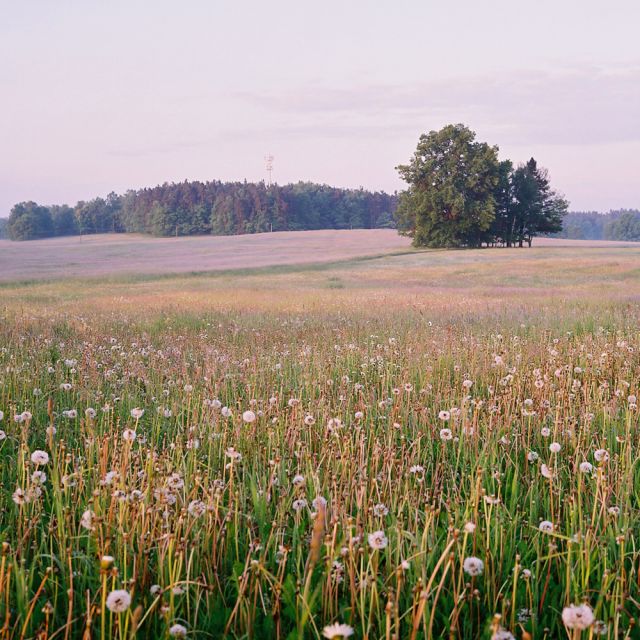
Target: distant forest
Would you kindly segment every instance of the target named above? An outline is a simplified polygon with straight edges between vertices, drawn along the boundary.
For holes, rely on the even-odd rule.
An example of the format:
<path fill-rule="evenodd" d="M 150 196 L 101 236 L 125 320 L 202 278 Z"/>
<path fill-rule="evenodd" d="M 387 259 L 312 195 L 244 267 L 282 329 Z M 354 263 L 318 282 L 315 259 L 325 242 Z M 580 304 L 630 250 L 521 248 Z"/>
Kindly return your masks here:
<path fill-rule="evenodd" d="M 14 205 L 9 219 L 0 218 L 0 237 L 21 240 L 79 234 L 140 232 L 160 236 L 205 234 L 226 235 L 288 230 L 366 228 L 395 228 L 396 194 L 337 188 L 305 182 L 280 186 L 268 186 L 262 183 L 185 182 L 129 191 L 121 196 L 111 192 L 107 197 L 78 202 L 74 207 L 63 205 L 42 206 L 30 201 Z M 571 239 L 640 240 L 640 210 L 620 209 L 604 213 L 594 212 L 569 212 L 564 217 L 562 231 L 552 236 Z"/>
<path fill-rule="evenodd" d="M 612 210 L 607 213 L 601 213 L 593 211 L 587 212 L 569 212 L 564 218 L 562 231 L 554 236 L 557 237 L 573 239 L 619 240 L 640 241 L 640 210 L 632 209 L 622 209 L 618 210 Z"/>
<path fill-rule="evenodd" d="M 186 181 L 137 190 L 131 190 L 122 195 L 111 193 L 107 197 L 78 202 L 74 207 L 63 205 L 44 206 L 33 202 L 23 202 L 15 205 L 8 220 L 0 230 L 13 240 L 25 240 L 58 236 L 105 233 L 145 233 L 157 236 L 228 235 L 293 230 L 368 228 L 394 227 L 393 215 L 397 205 L 397 196 L 360 189 L 342 189 L 308 182 L 268 186 L 263 183 Z"/>

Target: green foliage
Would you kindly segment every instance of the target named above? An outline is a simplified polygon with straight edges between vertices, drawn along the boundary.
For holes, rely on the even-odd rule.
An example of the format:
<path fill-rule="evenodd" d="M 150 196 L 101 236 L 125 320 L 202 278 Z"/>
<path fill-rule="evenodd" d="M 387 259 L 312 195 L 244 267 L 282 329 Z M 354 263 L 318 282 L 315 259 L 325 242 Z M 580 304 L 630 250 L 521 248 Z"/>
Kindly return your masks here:
<path fill-rule="evenodd" d="M 612 219 L 607 222 L 604 227 L 604 238 L 611 240 L 640 241 L 640 212 L 636 211 L 629 211 L 623 213 L 618 217 Z"/>
<path fill-rule="evenodd" d="M 34 202 L 30 201 L 17 204 L 12 208 L 7 227 L 8 237 L 13 240 L 28 240 L 53 236 L 54 228 L 49 208 L 38 205 Z"/>
<path fill-rule="evenodd" d="M 411 236 L 415 246 L 446 247 L 474 246 L 502 244 L 511 246 L 528 242 L 536 235 L 560 232 L 562 228 L 562 220 L 567 208 L 567 201 L 551 189 L 547 171 L 539 167 L 533 158 L 514 170 L 511 161 L 498 162 L 497 147 L 475 141 L 475 133 L 462 124 L 448 126 L 421 136 L 416 152 L 408 165 L 400 165 L 397 170 L 410 187 L 401 195 L 396 217 L 400 233 Z"/>
<path fill-rule="evenodd" d="M 522 246 L 524 239 L 531 245 L 531 239 L 537 235 L 559 232 L 562 228 L 563 217 L 567 210 L 568 204 L 566 200 L 551 190 L 547 171 L 537 166 L 536 162 L 532 157 L 526 164 L 520 165 L 512 175 L 511 180 L 513 202 L 512 207 L 513 212 L 511 217 L 513 221 L 512 234 L 502 239 L 508 245 L 517 242 Z"/>
<path fill-rule="evenodd" d="M 67 205 L 54 205 L 49 208 L 51 215 L 54 235 L 59 236 L 77 235 L 79 231 L 78 222 L 73 209 Z"/>
<path fill-rule="evenodd" d="M 495 204 L 494 191 L 499 181 L 499 166 L 497 158 L 497 148 L 475 141 L 475 133 L 462 124 L 448 126 L 421 136 L 416 152 L 408 165 L 399 165 L 398 170 L 403 179 L 410 185 L 410 189 L 402 195 L 402 231 L 413 237 L 415 246 L 478 246 L 495 218 Z"/>
<path fill-rule="evenodd" d="M 569 213 L 565 216 L 562 230 L 554 235 L 558 237 L 574 239 L 640 240 L 634 232 L 633 219 L 640 219 L 640 210 L 626 209 L 611 210 L 607 213 L 601 213 L 594 211 L 583 212 L 579 211 Z M 620 225 L 615 224 L 621 217 L 625 217 L 625 221 Z"/>
<path fill-rule="evenodd" d="M 111 193 L 108 197 L 78 202 L 73 210 L 66 205 L 39 208 L 48 213 L 53 223 L 40 228 L 36 225 L 27 235 L 31 237 L 119 232 L 146 233 L 158 236 L 219 235 L 231 235 L 272 231 L 318 229 L 376 228 L 393 226 L 393 216 L 398 197 L 381 192 L 369 192 L 362 189 L 340 189 L 318 184 L 301 182 L 282 186 L 243 182 L 227 183 L 215 181 L 205 183 L 184 181 L 176 184 L 165 184 L 152 188 L 129 191 L 121 196 Z"/>

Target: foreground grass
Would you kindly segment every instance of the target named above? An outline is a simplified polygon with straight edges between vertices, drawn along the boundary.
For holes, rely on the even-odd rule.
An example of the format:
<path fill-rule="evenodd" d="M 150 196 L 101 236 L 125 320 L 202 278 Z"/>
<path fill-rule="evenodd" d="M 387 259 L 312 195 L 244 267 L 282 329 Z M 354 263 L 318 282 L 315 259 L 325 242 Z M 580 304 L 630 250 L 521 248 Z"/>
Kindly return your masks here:
<path fill-rule="evenodd" d="M 400 256 L 317 271 L 84 284 L 47 283 L 6 290 L 0 328 L 1 491 L 0 638 L 167 637 L 318 638 L 335 621 L 351 626 L 357 638 L 597 637 L 638 638 L 640 485 L 637 395 L 639 382 L 638 285 L 632 277 L 635 256 L 615 251 L 577 254 L 462 252 Z M 563 625 L 562 609 L 585 602 L 596 620 L 583 631 Z M 122 590 L 128 594 L 118 604 L 110 594 Z"/>

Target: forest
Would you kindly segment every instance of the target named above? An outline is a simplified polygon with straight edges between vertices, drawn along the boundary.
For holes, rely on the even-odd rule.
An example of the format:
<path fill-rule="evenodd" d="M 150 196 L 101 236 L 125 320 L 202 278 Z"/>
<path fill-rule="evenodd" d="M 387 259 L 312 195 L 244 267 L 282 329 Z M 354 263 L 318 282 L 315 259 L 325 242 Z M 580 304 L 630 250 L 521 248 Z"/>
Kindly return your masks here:
<path fill-rule="evenodd" d="M 378 191 L 372 192 L 362 189 L 343 189 L 307 182 L 269 186 L 263 183 L 208 181 L 185 181 L 129 191 L 122 195 L 113 193 L 87 201 L 80 201 L 73 207 L 65 204 L 44 206 L 30 201 L 16 204 L 4 226 L 7 237 L 14 240 L 26 240 L 58 236 L 106 233 L 144 233 L 158 236 L 213 235 L 232 235 L 273 231 L 394 227 L 393 215 L 397 204 L 397 196 Z"/>
<path fill-rule="evenodd" d="M 617 210 L 611 210 L 607 213 L 602 213 L 595 211 L 582 212 L 576 211 L 568 213 L 564 218 L 562 231 L 555 235 L 559 237 L 573 239 L 640 241 L 640 210 L 634 209 L 621 209 Z"/>
<path fill-rule="evenodd" d="M 13 207 L 10 218 L 0 218 L 0 237 L 21 240 L 82 234 L 138 232 L 159 236 L 208 234 L 227 235 L 272 231 L 336 228 L 388 228 L 396 226 L 398 195 L 359 189 L 342 189 L 306 182 L 281 186 L 258 183 L 189 182 L 185 181 L 115 194 L 79 202 L 73 207 L 66 205 L 42 205 L 32 202 L 19 203 Z M 603 213 L 595 211 L 569 211 L 563 218 L 561 231 L 547 234 L 553 237 L 572 239 L 640 241 L 640 209 L 618 209 Z"/>

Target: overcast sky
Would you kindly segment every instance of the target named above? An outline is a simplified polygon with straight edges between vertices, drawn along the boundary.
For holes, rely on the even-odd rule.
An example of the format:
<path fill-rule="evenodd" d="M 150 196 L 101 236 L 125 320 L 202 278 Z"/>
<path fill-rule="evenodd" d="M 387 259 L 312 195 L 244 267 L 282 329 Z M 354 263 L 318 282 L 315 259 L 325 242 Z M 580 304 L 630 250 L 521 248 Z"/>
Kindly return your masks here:
<path fill-rule="evenodd" d="M 274 179 L 280 183 L 303 180 L 392 191 L 403 187 L 393 167 L 408 160 L 421 133 L 460 121 L 477 131 L 479 139 L 499 145 L 501 157 L 520 162 L 533 156 L 550 170 L 553 185 L 567 196 L 573 210 L 640 207 L 640 2 L 636 0 L 321 0 L 261 0 L 125 0 L 0 0 L 0 216 L 7 215 L 14 202 L 30 199 L 46 204 L 70 203 L 115 191 L 186 179 L 264 180 L 264 154 L 274 154 Z"/>

